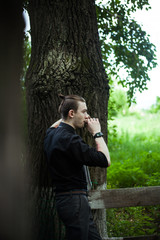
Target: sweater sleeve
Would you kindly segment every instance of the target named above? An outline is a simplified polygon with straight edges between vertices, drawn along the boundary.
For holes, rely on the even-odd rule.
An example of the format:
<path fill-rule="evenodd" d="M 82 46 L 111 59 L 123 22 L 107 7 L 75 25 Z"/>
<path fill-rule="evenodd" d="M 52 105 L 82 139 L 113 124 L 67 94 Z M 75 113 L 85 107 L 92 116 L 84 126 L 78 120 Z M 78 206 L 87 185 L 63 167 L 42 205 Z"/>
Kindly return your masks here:
<path fill-rule="evenodd" d="M 108 166 L 108 162 L 106 157 L 102 152 L 98 151 L 94 148 L 89 146 L 89 145 L 85 143 L 79 135 L 74 135 L 70 140 L 68 147 L 70 148 L 70 150 L 72 157 L 73 157 L 82 164 L 88 166 L 95 166 L 105 168 L 109 167 Z"/>

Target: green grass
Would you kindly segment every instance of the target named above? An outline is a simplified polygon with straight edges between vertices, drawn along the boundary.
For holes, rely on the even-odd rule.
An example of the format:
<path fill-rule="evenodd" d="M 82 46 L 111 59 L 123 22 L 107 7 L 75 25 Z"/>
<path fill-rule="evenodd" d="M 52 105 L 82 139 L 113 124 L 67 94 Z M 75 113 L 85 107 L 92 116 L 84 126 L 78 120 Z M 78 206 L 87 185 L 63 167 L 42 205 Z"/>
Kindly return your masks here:
<path fill-rule="evenodd" d="M 126 116 L 121 116 L 117 117 L 114 121 L 117 126 L 118 133 L 120 134 L 123 132 L 127 132 L 133 135 L 137 134 L 142 133 L 146 134 L 147 133 L 150 135 L 155 134 L 160 136 L 160 130 L 159 126 L 160 122 L 160 114 L 153 114 L 145 112 L 140 112 L 142 113 L 136 113 L 132 115 Z"/>
<path fill-rule="evenodd" d="M 109 133 L 109 139 L 108 144 L 112 163 L 107 172 L 107 188 L 139 187 L 144 186 L 151 186 L 160 185 L 160 118 L 160 114 L 152 114 L 141 112 L 143 113 L 138 113 L 128 116 L 119 116 L 108 125 L 110 126 Z M 160 234 L 160 227 L 158 223 L 160 222 L 160 206 L 154 206 L 150 207 L 138 207 L 115 209 L 111 209 L 107 210 L 107 221 L 108 233 L 110 237 L 130 236 Z"/>
<path fill-rule="evenodd" d="M 118 117 L 108 125 L 111 126 L 116 125 L 117 134 L 116 136 L 112 134 L 113 130 L 109 136 L 109 142 L 108 140 L 109 147 L 112 163 L 113 164 L 118 161 L 123 161 L 129 158 L 133 159 L 134 160 L 138 160 L 140 155 L 144 152 L 149 152 L 147 153 L 155 152 L 160 153 L 160 114 L 150 114 L 144 113 L 138 114 L 131 116 L 120 116 Z"/>

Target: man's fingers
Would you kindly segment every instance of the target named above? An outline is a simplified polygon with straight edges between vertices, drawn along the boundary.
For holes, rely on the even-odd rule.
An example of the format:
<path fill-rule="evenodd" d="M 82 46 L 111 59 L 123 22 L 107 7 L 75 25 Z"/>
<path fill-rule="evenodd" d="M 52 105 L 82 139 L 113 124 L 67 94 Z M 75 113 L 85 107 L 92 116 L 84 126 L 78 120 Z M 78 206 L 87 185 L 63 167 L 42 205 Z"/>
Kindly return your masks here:
<path fill-rule="evenodd" d="M 87 118 L 88 122 L 99 122 L 99 119 L 97 118 L 88 118 L 88 120 Z"/>
<path fill-rule="evenodd" d="M 93 118 L 93 121 L 98 121 L 98 118 Z"/>

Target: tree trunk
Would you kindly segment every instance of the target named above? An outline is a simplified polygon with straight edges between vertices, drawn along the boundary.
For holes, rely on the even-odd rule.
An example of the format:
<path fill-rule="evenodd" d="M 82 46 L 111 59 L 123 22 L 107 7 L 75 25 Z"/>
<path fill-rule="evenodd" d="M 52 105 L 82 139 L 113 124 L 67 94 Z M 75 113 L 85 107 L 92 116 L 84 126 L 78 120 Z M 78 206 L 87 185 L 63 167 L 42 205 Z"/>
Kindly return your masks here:
<path fill-rule="evenodd" d="M 102 62 L 101 50 L 98 35 L 95 4 L 93 0 L 56 0 L 52 1 L 48 0 L 33 0 L 29 2 L 28 11 L 30 16 L 32 45 L 32 51 L 31 60 L 26 79 L 27 94 L 28 114 L 29 146 L 29 162 L 31 171 L 31 178 L 34 182 L 34 186 L 38 186 L 40 190 L 50 186 L 48 174 L 43 151 L 43 142 L 46 129 L 55 121 L 60 118 L 57 110 L 60 103 L 58 96 L 59 93 L 65 94 L 77 94 L 83 96 L 86 100 L 89 114 L 94 117 L 98 117 L 100 120 L 105 139 L 107 141 L 107 108 L 109 92 L 108 82 Z M 91 177 L 95 188 L 105 189 L 106 185 L 106 169 L 95 168 L 91 170 Z M 95 215 L 97 224 L 101 234 L 104 235 L 106 223 L 105 220 L 105 211 L 99 210 Z M 92 137 L 87 133 L 83 131 L 82 136 L 89 144 L 93 144 Z M 103 224 L 103 229 L 100 228 Z"/>

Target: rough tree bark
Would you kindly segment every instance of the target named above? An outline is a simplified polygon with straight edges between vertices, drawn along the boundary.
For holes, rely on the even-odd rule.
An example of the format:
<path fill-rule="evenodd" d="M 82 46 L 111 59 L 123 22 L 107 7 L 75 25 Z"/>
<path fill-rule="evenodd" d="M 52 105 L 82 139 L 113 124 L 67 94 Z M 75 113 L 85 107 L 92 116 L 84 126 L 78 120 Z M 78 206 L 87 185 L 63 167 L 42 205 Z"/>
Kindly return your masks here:
<path fill-rule="evenodd" d="M 86 100 L 88 107 L 89 114 L 100 119 L 105 139 L 107 140 L 107 108 L 109 92 L 108 82 L 103 65 L 97 27 L 96 12 L 94 0 L 56 0 L 52 1 L 48 0 L 30 0 L 28 10 L 30 18 L 31 28 L 32 50 L 30 65 L 27 74 L 26 80 L 27 94 L 28 116 L 29 146 L 29 162 L 31 171 L 31 177 L 34 182 L 34 186 L 38 186 L 40 190 L 44 187 L 45 188 L 49 187 L 49 181 L 46 164 L 43 152 L 43 141 L 46 129 L 56 120 L 60 117 L 57 111 L 59 103 L 58 93 L 67 94 L 77 94 L 83 96 Z M 106 169 L 95 168 L 91 170 L 91 178 L 94 183 L 94 188 L 105 189 L 106 185 Z M 105 211 L 99 210 L 94 213 L 98 228 L 102 236 L 106 233 Z M 93 144 L 93 140 L 89 134 L 85 132 L 81 134 L 88 143 Z"/>

